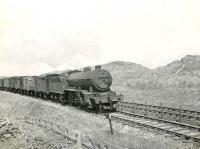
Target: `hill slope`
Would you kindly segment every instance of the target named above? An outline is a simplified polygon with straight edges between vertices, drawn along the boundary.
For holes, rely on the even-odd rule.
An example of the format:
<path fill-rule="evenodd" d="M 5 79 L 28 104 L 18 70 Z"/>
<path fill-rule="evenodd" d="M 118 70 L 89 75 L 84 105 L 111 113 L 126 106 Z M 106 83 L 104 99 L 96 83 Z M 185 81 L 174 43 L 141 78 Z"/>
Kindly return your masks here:
<path fill-rule="evenodd" d="M 200 56 L 194 55 L 188 55 L 178 61 L 175 61 L 163 67 L 160 67 L 154 70 L 155 74 L 156 73 L 162 87 L 174 87 L 189 88 L 200 87 Z"/>
<path fill-rule="evenodd" d="M 139 102 L 143 102 L 147 101 L 149 103 L 153 104 L 157 104 L 161 102 L 168 105 L 177 107 L 180 105 L 194 108 L 198 109 L 200 106 L 200 56 L 194 55 L 188 55 L 180 60 L 175 61 L 165 66 L 157 68 L 152 70 L 142 66 L 134 63 L 122 62 L 114 62 L 103 65 L 102 67 L 108 70 L 112 74 L 113 78 L 113 83 L 112 88 L 118 92 L 125 95 L 125 99 L 131 101 L 133 100 Z"/>
<path fill-rule="evenodd" d="M 146 101 L 152 104 L 157 104 L 160 102 L 172 105 L 185 105 L 191 107 L 195 107 L 200 108 L 200 56 L 194 55 L 188 55 L 179 60 L 175 61 L 165 66 L 154 69 L 150 69 L 138 64 L 132 63 L 130 62 L 116 61 L 101 65 L 102 67 L 110 72 L 113 78 L 112 90 L 114 90 L 118 93 L 125 95 L 125 99 L 130 101 L 134 100 L 140 102 L 144 102 Z"/>
<path fill-rule="evenodd" d="M 116 86 L 127 86 L 131 85 L 128 83 L 132 80 L 136 80 L 135 81 L 141 78 L 141 76 L 152 73 L 150 69 L 138 64 L 127 62 L 120 61 L 116 61 L 106 64 L 102 65 L 102 67 L 110 72 L 113 78 L 113 85 Z"/>
<path fill-rule="evenodd" d="M 200 56 L 196 56 L 188 55 L 180 60 L 175 61 L 165 66 L 152 70 L 142 66 L 138 64 L 127 62 L 118 61 L 109 63 L 102 66 L 104 68 L 108 70 L 112 74 L 113 78 L 113 85 L 116 86 L 120 86 L 132 88 L 145 89 L 160 89 L 172 87 L 185 88 L 195 88 L 200 87 Z"/>

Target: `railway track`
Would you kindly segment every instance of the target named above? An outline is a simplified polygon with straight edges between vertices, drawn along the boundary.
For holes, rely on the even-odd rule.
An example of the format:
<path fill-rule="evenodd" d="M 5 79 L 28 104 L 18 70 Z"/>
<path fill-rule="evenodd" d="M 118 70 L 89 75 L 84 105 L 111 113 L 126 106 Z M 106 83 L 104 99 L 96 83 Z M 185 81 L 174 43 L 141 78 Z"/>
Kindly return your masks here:
<path fill-rule="evenodd" d="M 178 122 L 170 121 L 162 119 L 155 118 L 137 114 L 132 113 L 128 112 L 124 112 L 120 111 L 122 112 L 112 113 L 110 115 L 111 119 L 114 119 L 126 124 L 131 125 L 135 124 L 153 129 L 159 130 L 167 133 L 172 134 L 176 136 L 182 137 L 186 139 L 191 139 L 195 141 L 196 142 L 200 143 L 200 127 L 182 123 Z"/>
<path fill-rule="evenodd" d="M 198 111 L 191 110 L 185 109 L 180 108 L 182 107 L 176 108 L 168 107 L 160 105 L 160 106 L 146 104 L 136 103 L 124 102 L 120 102 L 120 103 L 118 106 L 118 111 L 122 111 L 121 110 L 134 113 L 141 113 L 146 116 L 148 115 L 152 115 L 154 112 L 154 116 L 156 114 L 158 115 L 155 117 L 163 118 L 167 118 L 165 116 L 172 119 L 173 116 L 173 118 L 175 117 L 177 121 L 181 122 L 183 120 L 188 120 L 189 124 L 190 122 L 190 121 L 194 120 L 200 124 L 200 112 Z"/>

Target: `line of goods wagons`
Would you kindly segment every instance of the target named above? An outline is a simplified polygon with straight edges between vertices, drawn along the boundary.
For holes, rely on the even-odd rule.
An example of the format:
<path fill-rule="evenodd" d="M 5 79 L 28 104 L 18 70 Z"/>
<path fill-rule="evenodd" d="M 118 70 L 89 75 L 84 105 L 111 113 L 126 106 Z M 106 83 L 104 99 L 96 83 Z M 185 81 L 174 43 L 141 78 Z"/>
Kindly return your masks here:
<path fill-rule="evenodd" d="M 50 74 L 39 76 L 20 76 L 5 78 L 0 78 L 0 89 L 3 90 L 38 97 L 45 99 L 49 99 L 53 100 L 57 102 L 73 104 L 95 109 L 99 110 L 104 109 L 115 109 L 116 105 L 123 97 L 122 95 L 118 95 L 113 91 L 111 91 L 110 87 L 112 83 L 112 76 L 107 70 L 101 69 L 101 66 L 96 66 L 94 70 L 89 69 L 91 68 L 86 68 L 82 71 L 73 70 L 75 71 L 69 71 L 64 74 Z"/>

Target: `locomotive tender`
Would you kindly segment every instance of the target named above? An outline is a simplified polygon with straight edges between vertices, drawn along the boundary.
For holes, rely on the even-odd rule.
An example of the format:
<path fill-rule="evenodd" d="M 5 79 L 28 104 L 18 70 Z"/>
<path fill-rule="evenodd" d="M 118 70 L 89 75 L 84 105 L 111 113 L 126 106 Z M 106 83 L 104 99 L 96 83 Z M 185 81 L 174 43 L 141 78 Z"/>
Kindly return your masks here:
<path fill-rule="evenodd" d="M 115 91 L 111 91 L 110 87 L 112 83 L 112 76 L 107 70 L 101 69 L 101 65 L 97 65 L 93 71 L 88 67 L 81 71 L 76 70 L 67 72 L 62 74 L 50 74 L 39 76 L 30 76 L 18 77 L 4 78 L 0 79 L 0 89 L 5 90 L 42 98 L 45 99 L 49 99 L 53 101 L 62 103 L 67 104 L 77 105 L 83 107 L 91 108 L 100 111 L 104 109 L 115 109 L 116 104 L 122 99 L 122 96 L 116 95 Z"/>

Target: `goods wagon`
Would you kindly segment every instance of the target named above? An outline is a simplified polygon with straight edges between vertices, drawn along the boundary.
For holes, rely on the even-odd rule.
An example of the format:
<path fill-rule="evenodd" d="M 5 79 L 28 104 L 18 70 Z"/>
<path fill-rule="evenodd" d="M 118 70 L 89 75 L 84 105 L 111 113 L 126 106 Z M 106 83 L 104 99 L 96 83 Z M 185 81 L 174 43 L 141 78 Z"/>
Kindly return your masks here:
<path fill-rule="evenodd" d="M 46 89 L 47 87 L 46 88 L 47 85 L 45 76 L 37 76 L 36 81 L 37 79 L 36 83 L 37 81 L 37 95 L 42 98 L 46 98 L 45 99 L 47 98 L 47 93 L 46 95 L 47 91 Z"/>
<path fill-rule="evenodd" d="M 62 101 L 63 96 L 64 84 L 64 80 L 62 75 L 60 74 L 49 74 L 45 76 L 46 80 L 46 94 L 48 94 L 49 98 L 54 99 L 58 101 Z"/>
<path fill-rule="evenodd" d="M 3 83 L 4 81 L 4 90 L 9 91 L 10 91 L 10 79 L 8 78 L 4 78 Z"/>
<path fill-rule="evenodd" d="M 20 93 L 22 92 L 23 86 L 23 77 L 21 76 L 19 77 L 15 77 L 15 85 L 14 83 L 15 88 L 15 92 Z"/>
<path fill-rule="evenodd" d="M 10 91 L 15 92 L 15 85 L 16 77 L 11 77 L 9 78 L 10 84 Z"/>
<path fill-rule="evenodd" d="M 62 94 L 63 92 L 63 76 L 59 74 L 52 74 L 45 76 L 46 77 L 46 81 L 47 85 L 46 87 L 47 93 L 50 93 L 55 94 L 53 93 L 57 94 L 55 93 Z"/>
<path fill-rule="evenodd" d="M 23 77 L 22 79 L 23 89 L 22 89 L 24 94 L 31 95 L 36 95 L 37 91 L 37 77 L 35 76 L 26 76 L 28 77 Z"/>
<path fill-rule="evenodd" d="M 3 90 L 4 86 L 4 83 L 3 78 L 0 78 L 0 90 Z"/>

